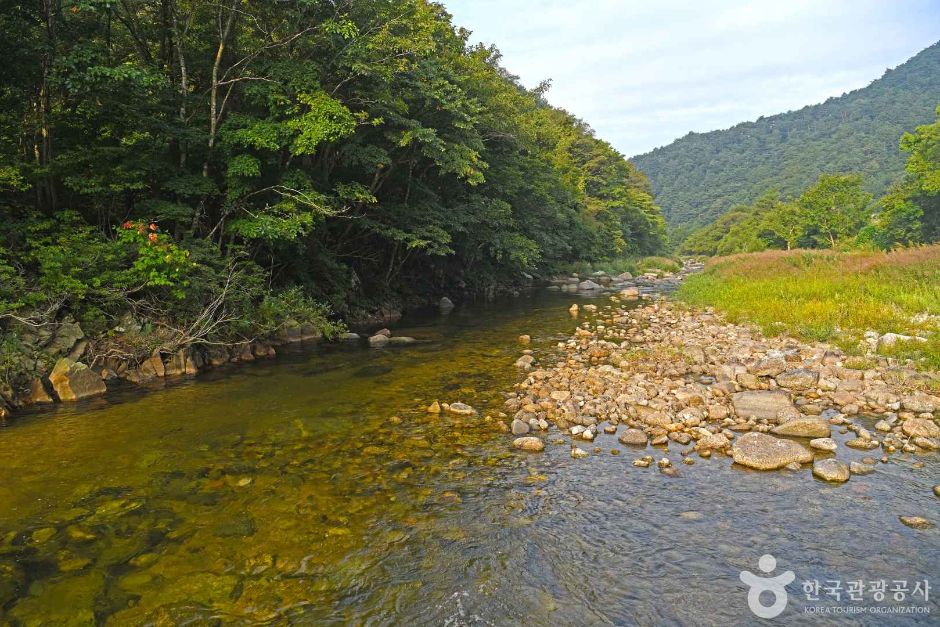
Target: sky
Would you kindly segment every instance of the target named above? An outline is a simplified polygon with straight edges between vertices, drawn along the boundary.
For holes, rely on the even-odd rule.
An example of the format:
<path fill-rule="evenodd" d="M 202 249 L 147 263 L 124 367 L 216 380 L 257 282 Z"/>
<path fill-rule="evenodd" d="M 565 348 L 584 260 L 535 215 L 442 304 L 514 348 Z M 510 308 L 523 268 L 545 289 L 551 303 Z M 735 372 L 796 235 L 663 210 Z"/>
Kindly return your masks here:
<path fill-rule="evenodd" d="M 580 117 L 625 155 L 633 156 L 667 144 L 691 131 L 704 132 L 814 104 L 866 85 L 940 39 L 940 0 L 645 0 L 441 0 L 458 25 L 472 31 L 470 41 L 496 45 L 503 54 L 503 65 L 529 88 L 548 78 L 553 81 L 548 100 Z"/>

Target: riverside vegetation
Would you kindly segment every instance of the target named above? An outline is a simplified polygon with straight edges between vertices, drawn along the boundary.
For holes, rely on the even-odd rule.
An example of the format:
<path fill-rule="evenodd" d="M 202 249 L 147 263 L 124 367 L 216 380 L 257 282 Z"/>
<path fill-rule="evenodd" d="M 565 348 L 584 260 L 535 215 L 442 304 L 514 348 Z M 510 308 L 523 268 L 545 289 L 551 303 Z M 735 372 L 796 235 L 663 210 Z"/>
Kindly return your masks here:
<path fill-rule="evenodd" d="M 665 247 L 665 226 L 645 176 L 583 122 L 546 102 L 547 83 L 528 90 L 501 66 L 497 48 L 472 45 L 440 5 L 424 0 L 368 1 L 348 3 L 170 0 L 160 3 L 2 3 L 0 50 L 7 64 L 0 90 L 0 382 L 4 408 L 56 393 L 44 380 L 59 359 L 93 391 L 101 388 L 82 372 L 139 379 L 211 362 L 262 351 L 287 328 L 329 337 L 342 333 L 340 319 L 392 319 L 406 306 L 453 298 L 489 295 L 562 265 L 655 254 Z"/>

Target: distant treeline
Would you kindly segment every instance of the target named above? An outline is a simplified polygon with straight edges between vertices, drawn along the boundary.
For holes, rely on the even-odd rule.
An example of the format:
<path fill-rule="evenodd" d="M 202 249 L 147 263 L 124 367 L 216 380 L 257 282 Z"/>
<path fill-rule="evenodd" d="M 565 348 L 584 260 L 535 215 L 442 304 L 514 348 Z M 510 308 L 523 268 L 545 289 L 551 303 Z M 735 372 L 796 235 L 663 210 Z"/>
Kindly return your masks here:
<path fill-rule="evenodd" d="M 940 99 L 940 44 L 934 44 L 865 87 L 816 105 L 707 133 L 691 133 L 666 146 L 633 158 L 638 167 L 649 176 L 657 199 L 678 242 L 695 228 L 712 222 L 733 207 L 751 203 L 768 189 L 775 188 L 785 195 L 797 195 L 814 183 L 821 173 L 860 173 L 863 177 L 863 189 L 877 197 L 882 195 L 903 175 L 905 156 L 898 148 L 897 138 L 932 119 L 933 111 Z"/>
<path fill-rule="evenodd" d="M 886 250 L 896 246 L 940 241 L 940 119 L 932 124 L 920 126 L 915 132 L 902 135 L 900 147 L 909 154 L 903 179 L 876 201 L 865 189 L 864 180 L 861 174 L 826 174 L 795 198 L 782 196 L 778 189 L 769 190 L 751 205 L 738 205 L 710 225 L 693 232 L 680 246 L 680 251 L 688 254 L 723 255 L 772 249 L 878 247 Z"/>

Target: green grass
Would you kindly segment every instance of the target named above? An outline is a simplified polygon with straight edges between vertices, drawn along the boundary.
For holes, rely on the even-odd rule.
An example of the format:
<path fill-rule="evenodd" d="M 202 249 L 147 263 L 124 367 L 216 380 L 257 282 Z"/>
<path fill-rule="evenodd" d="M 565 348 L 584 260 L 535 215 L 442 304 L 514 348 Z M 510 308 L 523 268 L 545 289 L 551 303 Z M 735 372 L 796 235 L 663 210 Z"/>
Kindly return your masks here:
<path fill-rule="evenodd" d="M 562 273 L 577 273 L 581 276 L 587 276 L 597 271 L 603 271 L 612 277 L 627 272 L 636 275 L 648 272 L 678 272 L 681 268 L 681 263 L 671 258 L 652 256 L 654 257 L 630 258 L 623 258 L 594 262 L 583 262 L 567 265 L 560 269 Z"/>
<path fill-rule="evenodd" d="M 858 344 L 867 330 L 925 336 L 929 342 L 900 343 L 890 351 L 890 356 L 913 360 L 922 368 L 940 371 L 940 325 L 935 318 L 914 322 L 913 317 L 923 314 L 940 317 L 940 245 L 891 252 L 773 251 L 711 259 L 703 273 L 689 278 L 678 291 L 679 299 L 697 306 L 713 306 L 724 312 L 730 321 L 754 323 L 767 335 L 787 333 L 805 340 L 833 342 L 850 352 L 858 352 Z"/>

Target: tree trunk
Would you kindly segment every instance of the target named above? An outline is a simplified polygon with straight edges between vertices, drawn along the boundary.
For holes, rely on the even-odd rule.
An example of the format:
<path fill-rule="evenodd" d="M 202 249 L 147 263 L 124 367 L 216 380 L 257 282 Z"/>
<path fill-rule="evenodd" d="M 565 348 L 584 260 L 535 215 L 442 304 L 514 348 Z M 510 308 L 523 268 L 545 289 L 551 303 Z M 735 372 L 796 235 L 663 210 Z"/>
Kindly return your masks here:
<path fill-rule="evenodd" d="M 226 46 L 233 27 L 239 0 L 233 0 L 228 10 L 228 15 L 225 20 L 224 26 L 220 28 L 219 42 L 213 64 L 211 73 L 210 96 L 208 151 L 203 167 L 203 176 L 208 178 L 210 161 L 215 142 L 218 129 L 220 115 L 218 106 L 219 78 L 219 73 Z M 221 25 L 222 20 L 221 11 L 221 6 L 219 20 Z"/>
<path fill-rule="evenodd" d="M 60 0 L 41 0 L 41 7 L 46 33 L 46 49 L 42 56 L 41 65 L 41 80 L 37 100 L 38 126 L 38 144 L 35 153 L 38 166 L 42 168 L 50 167 L 53 157 L 52 98 L 50 91 L 50 76 L 54 61 L 57 19 L 60 8 Z M 40 210 L 53 211 L 57 207 L 56 189 L 51 173 L 47 172 L 37 192 Z"/>

